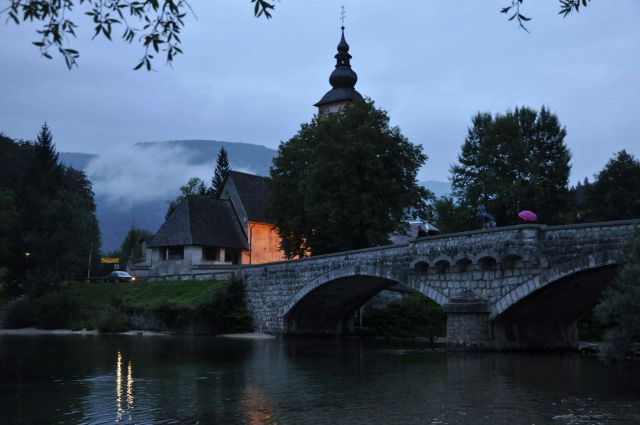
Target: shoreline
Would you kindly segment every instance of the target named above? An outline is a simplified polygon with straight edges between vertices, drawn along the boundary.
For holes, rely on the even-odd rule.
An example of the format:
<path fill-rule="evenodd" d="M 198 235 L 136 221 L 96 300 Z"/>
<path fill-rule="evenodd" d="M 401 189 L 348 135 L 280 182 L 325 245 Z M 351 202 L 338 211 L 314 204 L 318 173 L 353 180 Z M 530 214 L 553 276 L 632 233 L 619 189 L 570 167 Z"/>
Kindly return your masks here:
<path fill-rule="evenodd" d="M 49 330 L 30 327 L 29 328 L 9 329 L 0 329 L 0 336 L 7 335 L 20 335 L 25 336 L 48 335 L 103 335 L 107 334 L 112 335 L 150 336 L 172 335 L 168 333 L 136 330 L 119 333 L 104 333 L 97 330 L 92 330 L 82 329 L 78 330 L 62 329 L 57 329 Z"/>
<path fill-rule="evenodd" d="M 91 330 L 83 329 L 79 330 L 61 329 L 48 330 L 31 327 L 27 328 L 11 329 L 0 329 L 0 336 L 9 335 L 28 336 L 51 335 L 78 335 L 87 336 L 110 335 L 145 336 L 186 336 L 183 334 L 178 334 L 166 332 L 160 332 L 137 330 L 132 330 L 120 333 L 106 333 L 95 330 Z M 213 335 L 214 334 L 192 335 L 188 336 L 198 336 L 217 337 L 235 339 L 245 339 L 262 340 L 275 339 L 276 336 L 261 333 L 251 332 L 245 333 L 236 333 Z"/>

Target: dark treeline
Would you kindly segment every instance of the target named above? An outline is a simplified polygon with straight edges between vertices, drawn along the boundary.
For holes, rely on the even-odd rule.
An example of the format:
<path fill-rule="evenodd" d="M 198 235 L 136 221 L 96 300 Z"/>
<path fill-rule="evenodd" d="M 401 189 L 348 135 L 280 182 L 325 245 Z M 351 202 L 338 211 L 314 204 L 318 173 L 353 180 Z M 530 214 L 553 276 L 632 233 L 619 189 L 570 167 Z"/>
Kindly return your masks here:
<path fill-rule="evenodd" d="M 600 172 L 595 175 L 595 180 L 591 183 L 586 177 L 584 182 L 580 182 L 571 190 L 576 207 L 576 217 L 578 221 L 599 221 L 640 218 L 640 160 L 623 150 L 614 155 Z"/>
<path fill-rule="evenodd" d="M 95 264 L 99 262 L 100 234 L 95 212 L 95 206 L 91 183 L 83 172 L 64 166 L 60 163 L 51 132 L 45 123 L 41 129 L 35 143 L 13 140 L 0 134 L 0 283 L 12 296 L 21 293 L 39 294 L 54 288 L 64 279 L 86 276 L 90 259 Z"/>

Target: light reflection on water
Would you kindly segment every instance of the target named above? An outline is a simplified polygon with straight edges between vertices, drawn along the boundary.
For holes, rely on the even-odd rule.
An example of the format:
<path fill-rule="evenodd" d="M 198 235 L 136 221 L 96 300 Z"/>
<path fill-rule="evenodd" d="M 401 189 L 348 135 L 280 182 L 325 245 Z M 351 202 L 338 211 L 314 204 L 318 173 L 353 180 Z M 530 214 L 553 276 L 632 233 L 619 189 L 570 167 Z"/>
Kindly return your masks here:
<path fill-rule="evenodd" d="M 299 340 L 243 341 L 213 338 L 40 336 L 36 337 L 0 336 L 0 408 L 2 424 L 109 423 L 334 424 L 419 423 L 464 424 L 536 423 L 579 424 L 640 423 L 640 384 L 624 379 L 613 369 L 604 366 L 595 359 L 577 356 L 497 354 L 449 354 L 434 352 L 419 346 L 392 346 L 354 342 Z"/>
<path fill-rule="evenodd" d="M 123 361 L 122 354 L 119 350 L 117 353 L 116 368 L 116 401 L 117 405 L 116 416 L 116 421 L 118 422 L 122 421 L 124 414 L 130 421 L 132 418 L 132 414 L 134 398 L 133 391 L 133 373 L 132 362 L 130 359 L 127 365 L 126 388 L 126 412 L 124 408 L 122 400 L 123 392 L 122 379 L 123 381 L 122 365 Z"/>

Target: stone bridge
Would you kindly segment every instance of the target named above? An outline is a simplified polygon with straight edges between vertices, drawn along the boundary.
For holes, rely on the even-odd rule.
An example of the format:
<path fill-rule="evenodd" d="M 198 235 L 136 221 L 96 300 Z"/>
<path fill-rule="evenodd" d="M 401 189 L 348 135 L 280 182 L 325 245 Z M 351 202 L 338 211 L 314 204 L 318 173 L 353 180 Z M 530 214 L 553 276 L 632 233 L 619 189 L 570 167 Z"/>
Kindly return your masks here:
<path fill-rule="evenodd" d="M 350 332 L 356 310 L 379 292 L 395 286 L 421 293 L 442 306 L 447 316 L 447 341 L 451 348 L 507 349 L 533 349 L 574 348 L 577 344 L 576 319 L 595 305 L 601 293 L 613 280 L 618 253 L 623 243 L 640 225 L 640 220 L 631 220 L 549 227 L 544 225 L 524 225 L 412 239 L 409 243 L 332 254 L 291 261 L 243 267 L 241 272 L 246 291 L 247 303 L 254 318 L 256 330 L 273 334 L 342 334 Z"/>

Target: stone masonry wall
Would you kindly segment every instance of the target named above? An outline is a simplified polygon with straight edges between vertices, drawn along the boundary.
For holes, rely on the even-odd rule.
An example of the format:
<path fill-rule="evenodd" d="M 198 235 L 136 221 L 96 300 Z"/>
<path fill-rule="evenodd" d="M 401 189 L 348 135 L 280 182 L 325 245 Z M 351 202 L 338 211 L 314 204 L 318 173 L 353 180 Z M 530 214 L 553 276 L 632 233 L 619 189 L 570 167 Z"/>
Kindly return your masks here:
<path fill-rule="evenodd" d="M 640 220 L 550 227 L 542 225 L 525 225 L 415 239 L 409 243 L 327 255 L 298 260 L 242 267 L 241 272 L 245 286 L 247 302 L 258 331 L 277 334 L 286 332 L 285 316 L 305 295 L 331 281 L 352 276 L 368 276 L 384 278 L 420 292 L 442 305 L 464 290 L 469 290 L 487 301 L 491 308 L 493 317 L 511 306 L 530 293 L 568 273 L 613 263 L 622 243 L 640 224 Z"/>

